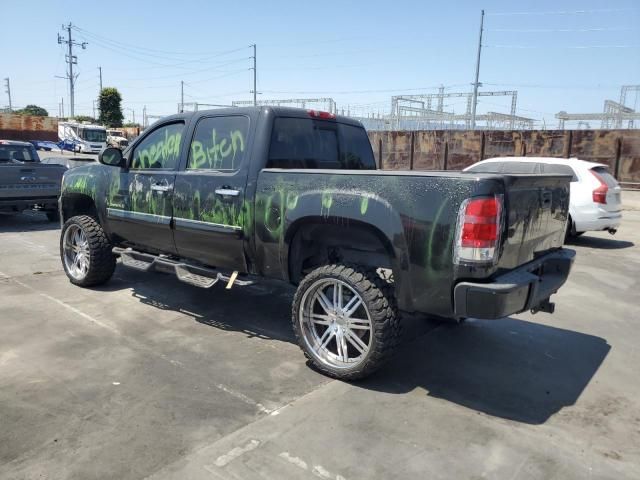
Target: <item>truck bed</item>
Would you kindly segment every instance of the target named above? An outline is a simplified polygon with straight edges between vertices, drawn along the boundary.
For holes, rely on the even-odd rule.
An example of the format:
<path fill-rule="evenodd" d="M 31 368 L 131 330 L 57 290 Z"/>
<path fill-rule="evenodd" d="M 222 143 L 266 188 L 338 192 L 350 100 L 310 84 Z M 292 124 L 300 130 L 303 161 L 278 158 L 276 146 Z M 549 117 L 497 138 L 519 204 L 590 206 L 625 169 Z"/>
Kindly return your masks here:
<path fill-rule="evenodd" d="M 452 315 L 452 285 L 464 279 L 487 279 L 533 260 L 539 255 L 562 246 L 568 213 L 569 191 L 569 177 L 558 175 L 514 175 L 474 174 L 458 172 L 432 172 L 359 170 L 355 171 L 263 169 L 258 176 L 255 205 L 256 248 L 258 253 L 258 268 L 262 273 L 273 275 L 273 271 L 286 280 L 286 258 L 281 258 L 280 252 L 287 249 L 284 235 L 301 218 L 320 213 L 323 222 L 344 225 L 363 223 L 370 225 L 391 241 L 397 269 L 404 269 L 398 299 L 403 309 L 428 312 L 444 316 Z M 501 251 L 497 263 L 481 266 L 456 265 L 453 261 L 454 238 L 461 204 L 469 197 L 504 195 L 504 224 L 502 228 Z"/>
<path fill-rule="evenodd" d="M 58 197 L 60 193 L 61 181 L 63 175 L 66 168 L 60 165 L 49 165 L 38 162 L 10 163 L 4 162 L 0 162 L 0 199 L 4 202 L 9 202 L 13 200 L 27 200 L 45 198 Z"/>

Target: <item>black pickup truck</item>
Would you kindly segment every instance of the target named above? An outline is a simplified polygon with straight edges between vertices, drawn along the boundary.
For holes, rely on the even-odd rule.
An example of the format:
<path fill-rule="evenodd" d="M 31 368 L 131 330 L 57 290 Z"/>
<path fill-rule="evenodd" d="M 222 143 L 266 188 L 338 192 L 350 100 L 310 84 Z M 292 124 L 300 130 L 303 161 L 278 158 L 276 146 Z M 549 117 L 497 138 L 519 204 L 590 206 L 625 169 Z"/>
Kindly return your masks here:
<path fill-rule="evenodd" d="M 157 122 L 124 151 L 107 147 L 99 156 L 100 163 L 70 170 L 65 174 L 59 205 L 63 223 L 60 242 L 61 260 L 72 284 L 91 287 L 110 279 L 119 256 L 123 265 L 139 269 L 172 272 L 182 281 L 207 289 L 221 279 L 229 288 L 269 277 L 297 284 L 292 310 L 292 322 L 300 347 L 318 369 L 336 378 L 353 379 L 365 376 L 377 368 L 398 343 L 400 328 L 399 312 L 415 312 L 461 320 L 467 317 L 495 319 L 527 310 L 553 312 L 549 298 L 566 281 L 575 253 L 562 247 L 568 215 L 570 177 L 559 175 L 510 175 L 449 172 L 378 171 L 365 130 L 359 122 L 325 112 L 298 109 L 257 107 L 224 109 L 174 115 Z"/>

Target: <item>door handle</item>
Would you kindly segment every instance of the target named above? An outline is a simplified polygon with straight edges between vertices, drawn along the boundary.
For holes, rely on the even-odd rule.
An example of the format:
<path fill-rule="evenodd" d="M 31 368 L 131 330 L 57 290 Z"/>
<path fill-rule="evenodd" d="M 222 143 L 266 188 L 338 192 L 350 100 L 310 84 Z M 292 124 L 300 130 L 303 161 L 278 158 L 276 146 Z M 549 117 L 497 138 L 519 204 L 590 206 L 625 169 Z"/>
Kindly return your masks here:
<path fill-rule="evenodd" d="M 156 184 L 152 184 L 150 188 L 152 189 L 150 190 L 156 191 L 161 193 L 169 191 L 171 188 L 172 187 L 168 185 Z"/>
<path fill-rule="evenodd" d="M 240 194 L 239 190 L 232 189 L 223 187 L 215 190 L 215 194 L 222 196 L 225 196 L 236 197 Z"/>

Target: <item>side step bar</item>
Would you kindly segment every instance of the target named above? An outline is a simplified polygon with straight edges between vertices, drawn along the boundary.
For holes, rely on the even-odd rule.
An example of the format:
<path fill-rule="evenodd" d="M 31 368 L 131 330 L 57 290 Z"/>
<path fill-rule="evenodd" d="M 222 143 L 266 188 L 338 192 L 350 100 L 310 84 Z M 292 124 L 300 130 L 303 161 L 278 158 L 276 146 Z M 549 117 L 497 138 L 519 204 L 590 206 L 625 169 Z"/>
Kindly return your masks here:
<path fill-rule="evenodd" d="M 238 279 L 238 272 L 234 272 L 229 275 L 214 269 L 188 264 L 184 262 L 174 260 L 164 257 L 140 252 L 127 248 L 114 247 L 112 251 L 115 255 L 119 255 L 123 265 L 142 271 L 158 271 L 175 274 L 180 281 L 202 288 L 209 288 L 216 284 L 219 280 L 227 283 L 226 289 L 230 289 L 233 285 L 246 286 L 254 284 L 256 281 L 244 279 Z"/>

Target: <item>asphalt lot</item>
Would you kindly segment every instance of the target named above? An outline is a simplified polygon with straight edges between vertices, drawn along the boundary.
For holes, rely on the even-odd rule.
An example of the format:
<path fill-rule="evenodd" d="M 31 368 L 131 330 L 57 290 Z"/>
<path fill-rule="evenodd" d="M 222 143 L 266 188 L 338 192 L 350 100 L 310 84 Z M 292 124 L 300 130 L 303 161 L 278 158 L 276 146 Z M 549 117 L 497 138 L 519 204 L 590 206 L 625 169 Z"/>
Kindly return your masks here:
<path fill-rule="evenodd" d="M 623 224 L 615 238 L 606 233 L 586 234 L 572 245 L 579 253 L 570 280 L 556 296 L 556 314 L 524 314 L 496 321 L 471 320 L 459 325 L 419 319 L 407 320 L 403 346 L 394 360 L 370 380 L 351 384 L 329 380 L 307 367 L 289 326 L 291 289 L 273 282 L 244 288 L 203 290 L 180 283 L 169 275 L 140 273 L 118 266 L 113 280 L 99 289 L 81 289 L 68 283 L 58 257 L 59 228 L 39 213 L 0 218 L 0 479 L 284 479 L 313 478 L 354 480 L 369 478 L 640 479 L 640 316 L 637 311 L 640 264 L 640 210 L 626 211 Z"/>

